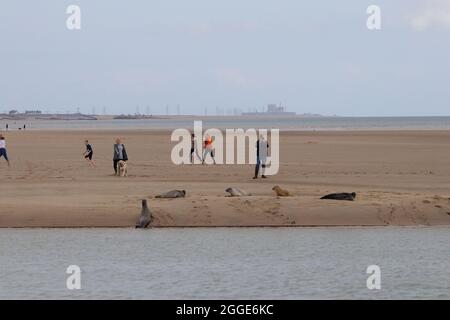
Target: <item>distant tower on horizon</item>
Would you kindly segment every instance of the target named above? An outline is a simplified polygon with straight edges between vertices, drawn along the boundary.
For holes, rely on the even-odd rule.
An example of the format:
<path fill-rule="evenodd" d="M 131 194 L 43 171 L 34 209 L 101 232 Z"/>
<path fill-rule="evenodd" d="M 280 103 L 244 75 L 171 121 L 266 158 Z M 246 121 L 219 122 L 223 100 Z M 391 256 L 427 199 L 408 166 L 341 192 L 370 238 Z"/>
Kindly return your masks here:
<path fill-rule="evenodd" d="M 258 108 L 253 108 L 253 111 L 248 110 L 250 111 L 243 113 L 240 114 L 244 115 L 256 115 L 254 114 L 263 115 L 296 115 L 296 113 L 294 112 L 288 112 L 286 107 L 285 107 L 281 104 L 278 105 L 274 104 L 268 104 L 267 109 L 263 108 L 261 112 L 258 111 Z"/>

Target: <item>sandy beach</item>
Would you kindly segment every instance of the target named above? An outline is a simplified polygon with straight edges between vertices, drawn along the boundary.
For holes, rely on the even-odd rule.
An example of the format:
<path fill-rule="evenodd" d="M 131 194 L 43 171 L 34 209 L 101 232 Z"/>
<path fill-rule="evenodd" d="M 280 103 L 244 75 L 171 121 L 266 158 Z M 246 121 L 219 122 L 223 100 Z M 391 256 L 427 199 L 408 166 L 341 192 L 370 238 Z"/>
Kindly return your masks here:
<path fill-rule="evenodd" d="M 278 175 L 265 179 L 252 180 L 253 165 L 174 165 L 170 160 L 170 153 L 174 143 L 170 142 L 170 131 L 137 130 L 133 131 L 16 131 L 6 133 L 11 166 L 7 168 L 5 160 L 0 159 L 0 174 L 2 178 L 0 186 L 0 227 L 134 227 L 139 215 L 141 199 L 147 199 L 154 218 L 153 227 L 268 226 L 376 226 L 399 225 L 450 225 L 450 131 L 390 131 L 282 132 L 280 138 L 280 170 Z M 112 146 L 117 136 L 123 138 L 130 158 L 128 178 L 113 177 L 112 160 Z M 357 197 L 355 202 L 319 200 L 321 196 L 332 192 L 357 192 Z M 91 168 L 82 156 L 86 137 L 94 146 L 97 168 Z M 183 199 L 154 199 L 155 195 L 173 189 L 187 189 L 187 197 Z M 252 193 L 249 197 L 229 198 L 224 191 L 228 186 L 234 186 Z M 277 198 L 271 189 L 274 185 L 279 185 L 292 193 L 293 197 Z"/>

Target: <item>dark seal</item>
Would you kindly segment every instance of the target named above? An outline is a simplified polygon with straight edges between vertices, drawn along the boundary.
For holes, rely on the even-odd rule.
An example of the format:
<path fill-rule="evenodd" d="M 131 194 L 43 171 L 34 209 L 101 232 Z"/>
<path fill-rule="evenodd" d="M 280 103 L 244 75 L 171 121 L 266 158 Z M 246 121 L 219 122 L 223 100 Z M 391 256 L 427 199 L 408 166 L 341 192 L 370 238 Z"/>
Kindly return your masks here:
<path fill-rule="evenodd" d="M 321 199 L 341 200 L 354 201 L 356 194 L 357 193 L 354 192 L 350 193 L 333 193 L 322 197 Z"/>

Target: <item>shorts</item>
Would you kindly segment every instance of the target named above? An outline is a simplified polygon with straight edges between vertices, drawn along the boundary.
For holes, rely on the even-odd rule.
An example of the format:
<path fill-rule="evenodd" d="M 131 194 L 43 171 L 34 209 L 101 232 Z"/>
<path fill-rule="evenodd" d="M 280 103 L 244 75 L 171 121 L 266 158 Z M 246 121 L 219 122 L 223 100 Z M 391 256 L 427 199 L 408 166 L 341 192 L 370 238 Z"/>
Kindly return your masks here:
<path fill-rule="evenodd" d="M 3 157 L 8 161 L 9 161 L 8 159 L 7 152 L 5 148 L 1 148 L 0 151 L 0 158 Z"/>
<path fill-rule="evenodd" d="M 93 156 L 93 153 L 90 153 L 86 155 L 85 158 L 86 159 L 92 160 Z"/>

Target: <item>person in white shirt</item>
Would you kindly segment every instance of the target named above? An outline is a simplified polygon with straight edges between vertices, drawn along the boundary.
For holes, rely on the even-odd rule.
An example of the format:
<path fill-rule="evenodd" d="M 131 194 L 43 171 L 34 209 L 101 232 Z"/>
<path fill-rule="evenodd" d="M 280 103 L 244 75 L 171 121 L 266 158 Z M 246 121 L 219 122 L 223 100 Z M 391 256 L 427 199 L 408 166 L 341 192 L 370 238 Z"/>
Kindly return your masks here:
<path fill-rule="evenodd" d="M 0 134 L 0 158 L 4 157 L 7 162 L 8 166 L 10 165 L 10 164 L 7 153 L 6 146 L 6 141 L 4 136 Z"/>

